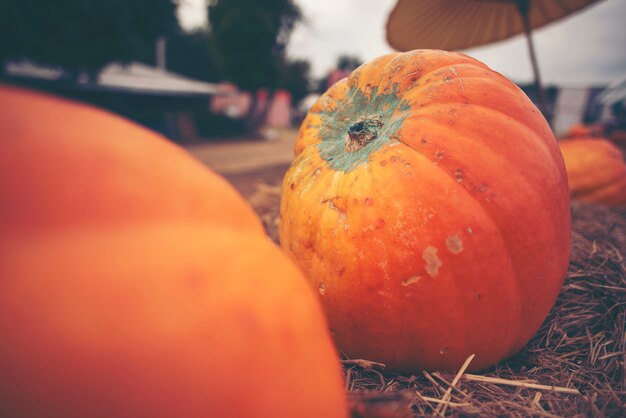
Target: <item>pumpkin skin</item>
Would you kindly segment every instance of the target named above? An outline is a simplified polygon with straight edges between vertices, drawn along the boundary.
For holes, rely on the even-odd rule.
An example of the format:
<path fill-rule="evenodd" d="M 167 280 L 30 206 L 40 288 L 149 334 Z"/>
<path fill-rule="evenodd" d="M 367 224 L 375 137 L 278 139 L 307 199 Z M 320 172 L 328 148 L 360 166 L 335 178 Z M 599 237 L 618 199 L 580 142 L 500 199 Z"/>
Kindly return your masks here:
<path fill-rule="evenodd" d="M 15 417 L 57 416 L 70 417 L 134 416 L 139 417 L 207 417 L 348 416 L 340 367 L 319 303 L 298 269 L 265 236 L 260 222 L 245 202 L 227 182 L 167 140 L 121 118 L 93 108 L 15 88 L 0 85 L 0 125 L 2 132 L 0 191 L 0 337 L 0 415 Z"/>
<path fill-rule="evenodd" d="M 394 371 L 413 372 L 423 369 L 457 369 L 470 354 L 477 354 L 469 369 L 480 370 L 516 353 L 532 337 L 548 313 L 562 285 L 569 259 L 570 219 L 567 180 L 558 145 L 546 121 L 522 91 L 504 77 L 466 55 L 440 51 L 420 50 L 383 56 L 361 66 L 347 78 L 333 85 L 314 105 L 303 122 L 295 146 L 296 157 L 286 175 L 282 187 L 280 237 L 282 248 L 295 260 L 318 291 L 338 348 L 349 357 L 379 361 Z"/>
<path fill-rule="evenodd" d="M 569 182 L 569 186 L 572 199 L 616 206 L 626 206 L 626 165 L 624 161 L 624 156 L 620 149 L 608 140 L 603 138 L 586 137 L 559 141 L 560 146 L 565 162 Z"/>

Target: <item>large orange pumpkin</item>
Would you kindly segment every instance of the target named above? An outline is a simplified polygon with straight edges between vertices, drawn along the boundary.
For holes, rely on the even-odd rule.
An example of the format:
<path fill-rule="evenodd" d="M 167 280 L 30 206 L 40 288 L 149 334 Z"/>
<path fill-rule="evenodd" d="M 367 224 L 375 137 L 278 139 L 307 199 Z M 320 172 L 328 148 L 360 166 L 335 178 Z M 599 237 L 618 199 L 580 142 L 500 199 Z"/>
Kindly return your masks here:
<path fill-rule="evenodd" d="M 379 361 L 394 370 L 455 369 L 472 353 L 477 354 L 470 368 L 480 370 L 514 354 L 531 338 L 547 315 L 561 287 L 569 260 L 570 221 L 567 183 L 562 157 L 549 125 L 523 92 L 507 79 L 465 54 L 419 50 L 383 56 L 364 65 L 329 89 L 310 110 L 301 127 L 295 147 L 297 156 L 285 177 L 282 189 L 280 239 L 283 248 L 301 267 L 319 293 L 339 349 L 349 356 Z"/>
<path fill-rule="evenodd" d="M 618 147 L 606 139 L 588 137 L 563 140 L 559 143 L 565 162 L 572 199 L 618 206 L 626 206 L 626 165 L 623 154 Z"/>
<path fill-rule="evenodd" d="M 155 134 L 121 118 L 93 108 L 10 87 L 0 86 L 0 307 L 0 415 L 14 417 L 301 417 L 345 417 L 347 412 L 339 363 L 318 301 L 295 266 L 264 236 L 259 220 L 234 189 L 179 148 Z"/>

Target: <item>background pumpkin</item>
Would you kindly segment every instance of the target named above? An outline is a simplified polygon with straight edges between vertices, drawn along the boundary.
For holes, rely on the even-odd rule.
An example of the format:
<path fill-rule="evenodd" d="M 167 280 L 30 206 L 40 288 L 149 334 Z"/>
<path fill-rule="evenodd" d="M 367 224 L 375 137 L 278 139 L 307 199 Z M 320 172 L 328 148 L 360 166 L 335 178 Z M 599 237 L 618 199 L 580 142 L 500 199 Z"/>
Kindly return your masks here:
<path fill-rule="evenodd" d="M 285 177 L 282 189 L 280 239 L 284 250 L 299 264 L 319 293 L 339 349 L 349 356 L 384 362 L 391 370 L 457 369 L 471 353 L 477 354 L 470 369 L 482 369 L 517 352 L 532 336 L 547 315 L 562 284 L 569 258 L 570 222 L 567 182 L 562 158 L 549 125 L 523 92 L 507 79 L 465 54 L 419 50 L 387 55 L 367 63 L 329 89 L 310 110 L 301 127 L 295 148 L 296 158 Z"/>
<path fill-rule="evenodd" d="M 566 138 L 587 137 L 591 137 L 593 133 L 592 127 L 581 123 L 577 123 L 572 125 L 568 130 L 565 136 Z"/>
<path fill-rule="evenodd" d="M 166 140 L 132 123 L 97 109 L 15 88 L 0 85 L 0 170 L 0 338 L 0 415 L 16 417 L 34 416 L 273 417 L 279 416 L 342 417 L 347 415 L 339 364 L 318 303 L 299 272 L 264 235 L 260 222 L 239 195 L 221 178 Z"/>
<path fill-rule="evenodd" d="M 622 151 L 607 139 L 587 137 L 558 141 L 565 161 L 571 195 L 573 199 L 619 206 L 626 206 L 626 165 Z"/>

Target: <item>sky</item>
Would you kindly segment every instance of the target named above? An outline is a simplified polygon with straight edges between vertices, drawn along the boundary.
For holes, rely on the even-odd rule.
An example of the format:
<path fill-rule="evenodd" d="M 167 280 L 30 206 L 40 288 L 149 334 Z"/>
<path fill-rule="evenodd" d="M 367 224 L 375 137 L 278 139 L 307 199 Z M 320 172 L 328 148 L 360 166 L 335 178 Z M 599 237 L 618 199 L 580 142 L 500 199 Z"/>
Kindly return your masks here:
<path fill-rule="evenodd" d="M 626 0 L 603 0 L 594 5 L 535 31 L 533 37 L 542 78 L 545 85 L 574 86 L 602 85 L 626 76 Z M 388 16 L 397 0 L 295 0 L 303 12 L 304 21 L 298 25 L 292 34 L 287 51 L 289 57 L 308 59 L 312 65 L 313 76 L 320 77 L 333 67 L 339 55 L 346 54 L 355 56 L 365 62 L 394 50 L 385 41 L 385 25 Z M 532 82 L 532 72 L 526 40 L 520 35 L 504 41 L 463 51 L 486 64 L 516 82 L 523 83 Z M 205 0 L 180 0 L 179 19 L 186 30 L 206 24 Z"/>

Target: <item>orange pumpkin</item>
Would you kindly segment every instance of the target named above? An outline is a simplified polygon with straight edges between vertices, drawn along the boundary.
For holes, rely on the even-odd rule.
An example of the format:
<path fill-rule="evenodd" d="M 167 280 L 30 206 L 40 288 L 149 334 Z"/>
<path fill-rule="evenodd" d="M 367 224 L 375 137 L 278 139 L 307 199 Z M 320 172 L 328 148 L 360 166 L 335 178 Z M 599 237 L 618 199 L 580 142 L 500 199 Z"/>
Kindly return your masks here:
<path fill-rule="evenodd" d="M 441 51 L 421 50 L 387 55 L 367 63 L 329 89 L 310 110 L 301 127 L 295 147 L 297 155 L 285 177 L 282 189 L 280 238 L 283 249 L 299 264 L 319 293 L 339 349 L 349 356 L 383 362 L 392 370 L 411 372 L 421 369 L 457 369 L 470 354 L 477 354 L 470 369 L 482 369 L 516 353 L 531 338 L 547 315 L 561 287 L 569 260 L 570 223 L 568 189 L 563 162 L 556 140 L 544 118 L 523 92 L 506 78 L 466 55 Z"/>
<path fill-rule="evenodd" d="M 570 126 L 565 136 L 567 138 L 585 137 L 589 137 L 592 135 L 593 131 L 592 127 L 581 123 L 577 123 Z"/>
<path fill-rule="evenodd" d="M 572 199 L 618 206 L 626 206 L 626 166 L 623 154 L 618 147 L 606 139 L 586 137 L 559 141 L 559 144 L 564 158 L 569 181 L 569 186 Z"/>
<path fill-rule="evenodd" d="M 0 415 L 15 417 L 51 416 L 68 417 L 209 417 L 348 416 L 339 364 L 318 302 L 296 267 L 265 237 L 258 218 L 230 185 L 180 149 L 154 133 L 120 118 L 93 108 L 10 87 L 0 85 L 0 168 L 0 336 Z"/>

